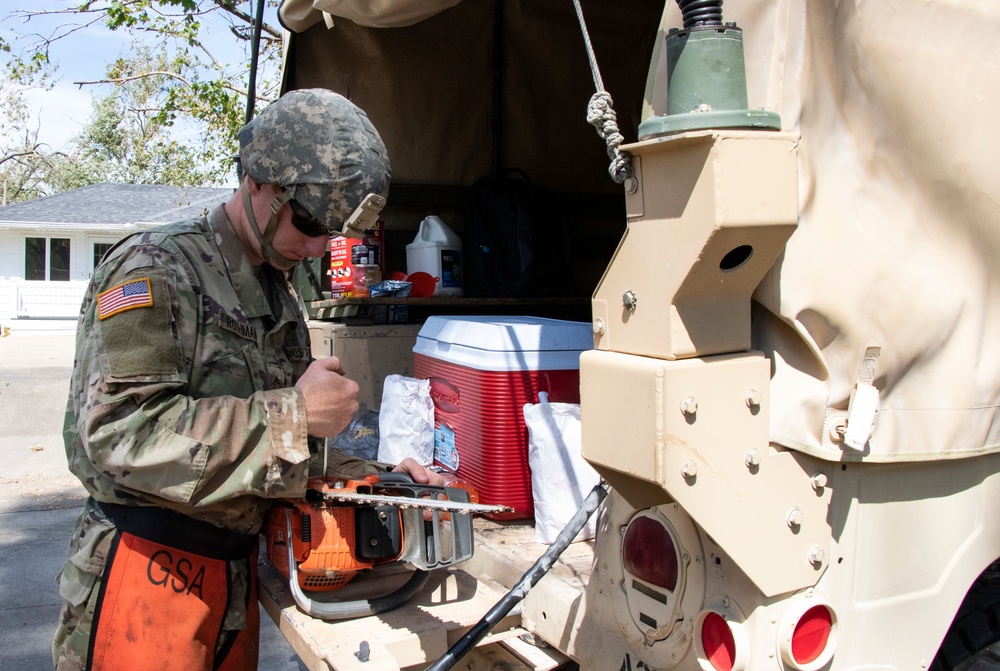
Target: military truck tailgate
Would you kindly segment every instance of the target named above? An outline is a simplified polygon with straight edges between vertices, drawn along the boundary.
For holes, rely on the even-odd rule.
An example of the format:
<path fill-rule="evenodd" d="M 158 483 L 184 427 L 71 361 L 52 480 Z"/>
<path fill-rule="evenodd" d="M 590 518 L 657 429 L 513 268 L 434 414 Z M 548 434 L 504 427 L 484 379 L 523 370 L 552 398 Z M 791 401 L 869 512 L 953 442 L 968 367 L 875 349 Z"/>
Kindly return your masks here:
<path fill-rule="evenodd" d="M 442 655 L 505 595 L 548 547 L 534 542 L 534 530 L 530 523 L 496 522 L 478 518 L 475 523 L 477 548 L 472 559 L 447 571 L 440 571 L 414 599 L 396 610 L 368 617 L 342 621 L 321 621 L 302 612 L 295 604 L 285 579 L 266 562 L 260 564 L 259 600 L 305 664 L 312 671 L 423 669 Z M 592 541 L 573 543 L 520 604 L 509 613 L 471 655 L 493 662 L 502 661 L 505 668 L 538 671 L 555 668 L 569 659 L 560 650 L 571 650 L 575 616 L 594 560 Z M 361 642 L 367 642 L 368 662 L 360 660 Z"/>

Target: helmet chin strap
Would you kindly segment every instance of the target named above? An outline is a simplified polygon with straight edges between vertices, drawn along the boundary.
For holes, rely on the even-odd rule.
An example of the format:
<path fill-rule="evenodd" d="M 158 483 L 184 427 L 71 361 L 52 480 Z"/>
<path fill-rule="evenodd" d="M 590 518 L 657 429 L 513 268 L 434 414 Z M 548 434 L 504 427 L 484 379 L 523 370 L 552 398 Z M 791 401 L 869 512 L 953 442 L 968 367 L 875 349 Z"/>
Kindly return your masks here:
<path fill-rule="evenodd" d="M 258 225 L 246 181 L 242 190 L 242 200 L 245 213 L 258 242 L 263 259 L 273 266 L 281 268 L 291 267 L 296 262 L 285 257 L 275 250 L 271 243 L 276 232 L 278 220 L 278 214 L 282 207 L 291 199 L 292 195 L 290 191 L 284 191 L 274 198 L 270 205 L 271 214 L 265 229 L 262 234 Z"/>

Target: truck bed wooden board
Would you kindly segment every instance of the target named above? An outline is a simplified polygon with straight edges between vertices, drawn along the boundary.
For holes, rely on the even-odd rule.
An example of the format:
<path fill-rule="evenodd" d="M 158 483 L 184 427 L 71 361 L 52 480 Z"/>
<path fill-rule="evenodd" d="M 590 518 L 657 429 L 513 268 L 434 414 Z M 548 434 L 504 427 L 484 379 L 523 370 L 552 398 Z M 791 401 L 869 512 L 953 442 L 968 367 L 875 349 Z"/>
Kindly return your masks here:
<path fill-rule="evenodd" d="M 590 577 L 594 559 L 594 541 L 586 540 L 570 544 L 548 571 L 528 593 L 519 605 L 524 629 L 561 651 L 572 656 L 578 619 L 583 611 L 584 592 Z M 534 542 L 534 527 L 529 523 L 494 522 L 478 518 L 475 523 L 477 547 L 473 557 L 462 565 L 463 569 L 483 580 L 496 581 L 506 590 L 513 588 L 523 575 L 550 546 Z"/>
<path fill-rule="evenodd" d="M 407 604 L 390 612 L 351 620 L 323 621 L 301 611 L 295 603 L 285 578 L 266 562 L 261 562 L 259 569 L 259 600 L 307 667 L 313 671 L 346 671 L 353 669 L 388 671 L 418 665 L 422 668 L 442 655 L 504 596 L 502 589 L 477 580 L 463 571 L 456 569 L 441 571 Z M 519 612 L 516 608 L 498 624 L 487 641 L 521 633 Z M 369 661 L 363 664 L 357 657 L 362 640 L 368 643 Z"/>
<path fill-rule="evenodd" d="M 315 671 L 423 669 L 438 658 L 493 607 L 549 547 L 535 542 L 531 522 L 497 522 L 476 518 L 476 550 L 472 559 L 437 575 L 410 602 L 391 612 L 352 620 L 326 622 L 307 615 L 296 606 L 285 579 L 265 561 L 260 562 L 259 595 L 261 603 L 308 668 Z M 561 616 L 577 611 L 594 560 L 591 540 L 571 544 L 549 571 L 517 606 L 498 624 L 483 644 L 530 632 L 559 649 L 571 649 L 573 631 L 566 626 L 576 618 Z M 363 663 L 356 657 L 361 641 L 369 643 L 369 662 Z M 524 668 L 553 668 L 525 662 Z M 550 651 L 555 658 L 563 659 L 557 651 Z"/>

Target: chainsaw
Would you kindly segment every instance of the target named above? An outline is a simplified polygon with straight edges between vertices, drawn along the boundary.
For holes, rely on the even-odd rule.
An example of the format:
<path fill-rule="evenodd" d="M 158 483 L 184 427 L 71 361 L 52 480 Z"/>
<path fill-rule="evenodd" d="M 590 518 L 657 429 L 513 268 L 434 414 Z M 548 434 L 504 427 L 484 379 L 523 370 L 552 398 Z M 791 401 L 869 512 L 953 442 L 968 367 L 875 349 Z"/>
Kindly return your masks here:
<path fill-rule="evenodd" d="M 428 582 L 430 571 L 467 561 L 474 554 L 472 514 L 506 512 L 510 507 L 480 504 L 476 492 L 455 477 L 440 486 L 415 483 L 406 473 L 387 473 L 350 481 L 310 478 L 304 499 L 279 501 L 266 515 L 264 533 L 268 560 L 289 582 L 290 590 L 298 607 L 311 616 L 328 621 L 361 617 L 390 610 L 404 603 Z M 413 572 L 403 585 L 386 595 L 365 599 L 344 600 L 311 598 L 306 592 L 327 592 L 341 588 L 360 573 L 400 565 Z"/>

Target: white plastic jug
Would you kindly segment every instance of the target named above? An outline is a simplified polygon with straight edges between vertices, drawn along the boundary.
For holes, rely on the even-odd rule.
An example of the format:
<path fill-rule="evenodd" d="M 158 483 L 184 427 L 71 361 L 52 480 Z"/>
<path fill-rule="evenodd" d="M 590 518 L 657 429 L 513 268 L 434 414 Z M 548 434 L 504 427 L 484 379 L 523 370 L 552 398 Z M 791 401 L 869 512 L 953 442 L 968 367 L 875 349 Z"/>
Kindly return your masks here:
<path fill-rule="evenodd" d="M 418 232 L 413 242 L 406 246 L 407 274 L 422 272 L 427 273 L 438 280 L 431 296 L 461 296 L 463 292 L 462 273 L 462 244 L 460 239 L 438 216 L 430 215 L 421 220 Z"/>

